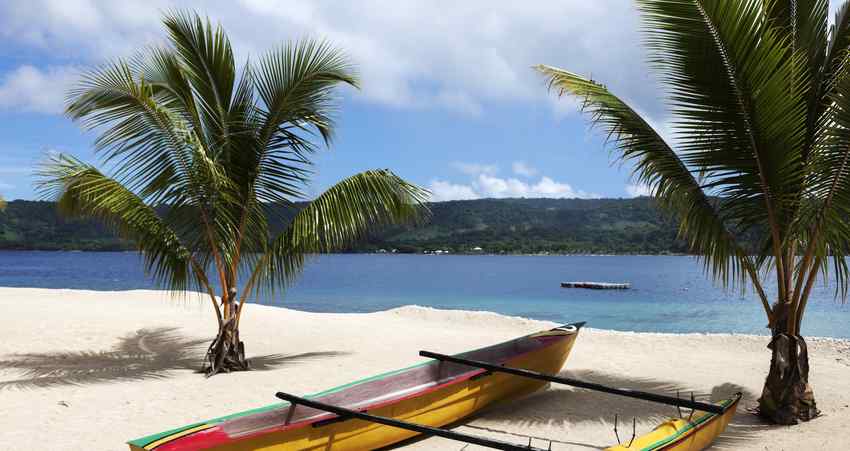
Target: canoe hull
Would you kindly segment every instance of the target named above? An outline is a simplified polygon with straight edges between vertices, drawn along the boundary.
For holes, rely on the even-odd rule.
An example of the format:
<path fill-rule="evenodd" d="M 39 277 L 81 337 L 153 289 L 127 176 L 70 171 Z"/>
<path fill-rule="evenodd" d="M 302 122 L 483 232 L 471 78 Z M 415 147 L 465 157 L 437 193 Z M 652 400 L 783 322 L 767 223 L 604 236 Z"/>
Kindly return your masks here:
<path fill-rule="evenodd" d="M 237 434 L 215 422 L 201 423 L 143 445 L 137 441 L 129 445 L 132 451 L 148 450 L 165 451 L 173 450 L 212 449 L 223 451 L 248 450 L 320 450 L 349 451 L 379 448 L 412 438 L 418 434 L 413 432 L 353 419 L 341 421 L 328 414 L 318 421 L 314 418 L 288 424 L 285 414 L 280 413 L 279 426 Z M 479 369 L 464 368 L 461 373 L 441 383 L 432 384 L 420 389 L 413 387 L 408 395 L 371 403 L 357 409 L 367 409 L 370 414 L 431 426 L 440 427 L 462 420 L 494 402 L 517 398 L 541 389 L 546 383 L 542 381 L 514 377 L 500 373 L 492 374 Z M 559 328 L 523 337 L 537 342 L 536 348 L 504 360 L 505 365 L 551 374 L 558 373 L 564 365 L 578 334 L 578 328 L 564 329 Z M 432 362 L 427 365 L 456 372 L 461 370 L 449 363 Z"/>

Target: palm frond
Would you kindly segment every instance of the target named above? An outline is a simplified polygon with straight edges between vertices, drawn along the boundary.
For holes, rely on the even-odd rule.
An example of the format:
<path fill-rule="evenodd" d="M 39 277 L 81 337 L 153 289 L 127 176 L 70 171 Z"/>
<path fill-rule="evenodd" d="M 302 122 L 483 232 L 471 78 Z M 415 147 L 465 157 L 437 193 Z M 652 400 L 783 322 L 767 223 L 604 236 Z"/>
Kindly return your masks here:
<path fill-rule="evenodd" d="M 257 118 L 258 140 L 252 163 L 257 167 L 255 183 L 258 198 L 265 202 L 284 202 L 301 196 L 300 188 L 308 175 L 309 155 L 318 148 L 310 139 L 317 133 L 327 144 L 333 136 L 334 118 L 340 100 L 334 93 L 341 83 L 357 87 L 357 78 L 353 67 L 344 54 L 325 41 L 303 40 L 287 44 L 264 55 L 257 63 L 253 73 L 258 95 L 263 107 L 259 110 Z"/>
<path fill-rule="evenodd" d="M 669 89 L 671 111 L 677 119 L 674 125 L 683 140 L 678 150 L 684 163 L 706 176 L 705 188 L 724 198 L 724 211 L 736 217 L 742 228 L 760 227 L 771 231 L 773 241 L 781 242 L 792 219 L 793 204 L 802 182 L 799 156 L 806 133 L 806 102 L 809 79 L 804 70 L 805 52 L 793 50 L 792 43 L 780 29 L 771 27 L 764 14 L 762 0 L 747 0 L 732 2 L 717 0 L 698 0 L 691 2 L 668 0 L 641 0 L 638 5 L 643 17 L 648 47 L 656 55 L 653 62 Z M 760 203 L 767 208 L 752 208 Z"/>
<path fill-rule="evenodd" d="M 66 112 L 72 119 L 79 121 L 88 129 L 101 131 L 95 141 L 95 149 L 102 154 L 103 161 L 114 166 L 114 178 L 133 191 L 141 194 L 155 203 L 167 200 L 181 199 L 191 196 L 189 203 L 199 203 L 203 186 L 193 186 L 191 176 L 193 129 L 168 103 L 161 103 L 152 86 L 134 74 L 128 61 L 118 60 L 113 63 L 96 68 L 84 74 L 81 81 L 69 94 Z"/>
<path fill-rule="evenodd" d="M 68 114 L 89 128 L 101 131 L 95 143 L 105 162 L 114 168 L 112 178 L 150 205 L 168 205 L 168 212 L 163 219 L 188 247 L 203 253 L 218 253 L 216 247 L 230 243 L 237 218 L 222 206 L 235 203 L 234 184 L 204 137 L 208 135 L 204 113 L 196 112 L 194 79 L 184 76 L 185 66 L 174 52 L 152 48 L 148 55 L 115 62 L 90 71 L 69 96 Z"/>
<path fill-rule="evenodd" d="M 726 284 L 735 284 L 747 276 L 741 263 L 746 264 L 745 253 L 717 210 L 717 203 L 707 196 L 697 180 L 678 155 L 648 123 L 628 105 L 610 92 L 602 85 L 562 69 L 542 65 L 536 67 L 547 79 L 551 89 L 557 90 L 558 94 L 574 96 L 581 101 L 583 110 L 589 114 L 593 123 L 610 139 L 620 152 L 620 158 L 634 164 L 637 179 L 651 188 L 653 196 L 667 209 L 676 214 L 680 221 L 680 234 L 687 239 L 692 251 L 704 258 L 714 277 Z"/>
<path fill-rule="evenodd" d="M 197 134 L 199 139 L 203 141 L 203 145 L 208 148 L 213 146 L 207 139 L 201 108 L 198 104 L 191 77 L 191 72 L 187 70 L 179 55 L 173 47 L 150 47 L 144 52 L 129 61 L 131 71 L 148 85 L 159 104 L 167 106 L 170 110 L 181 116 L 183 120 L 191 129 L 202 131 Z"/>
<path fill-rule="evenodd" d="M 808 165 L 808 177 L 800 214 L 798 220 L 800 231 L 812 247 L 811 255 L 823 259 L 833 258 L 838 287 L 844 287 L 839 295 L 846 296 L 847 267 L 844 260 L 847 250 L 847 238 L 850 234 L 850 226 L 846 220 L 850 215 L 850 77 L 842 76 L 828 97 L 830 106 L 827 110 L 829 121 L 823 124 L 823 137 L 814 150 Z"/>
<path fill-rule="evenodd" d="M 344 54 L 325 41 L 304 40 L 287 44 L 266 54 L 257 64 L 257 88 L 266 110 L 262 138 L 272 139 L 280 125 L 287 122 L 308 127 L 314 127 L 326 141 L 331 140 L 333 127 L 333 114 L 336 110 L 337 99 L 334 95 L 334 89 L 342 83 L 357 87 L 358 82 L 355 70 Z"/>
<path fill-rule="evenodd" d="M 813 77 L 823 62 L 826 48 L 822 44 L 827 41 L 828 29 L 827 18 L 829 6 L 828 0 L 770 0 L 764 2 L 765 14 L 768 20 L 768 26 L 779 28 L 782 33 L 791 37 L 793 48 L 802 50 L 807 54 L 808 68 L 812 71 L 811 76 Z"/>
<path fill-rule="evenodd" d="M 830 26 L 829 34 L 822 72 L 823 72 L 821 94 L 825 95 L 830 92 L 832 87 L 836 84 L 835 75 L 841 72 L 841 67 L 846 66 L 848 55 L 848 51 L 850 51 L 850 3 L 844 2 L 838 9 L 835 14 L 834 23 Z"/>
<path fill-rule="evenodd" d="M 348 177 L 330 188 L 297 213 L 286 229 L 273 240 L 262 262 L 254 272 L 262 273 L 266 288 L 283 287 L 301 272 L 306 254 L 338 251 L 343 249 L 381 225 L 411 223 L 422 219 L 428 212 L 425 202 L 428 198 L 428 192 L 403 180 L 388 170 L 371 170 Z"/>
<path fill-rule="evenodd" d="M 805 163 L 818 144 L 826 127 L 824 123 L 830 121 L 826 112 L 830 104 L 830 96 L 842 77 L 848 75 L 845 64 L 847 51 L 850 46 L 850 16 L 846 3 L 837 10 L 835 21 L 830 27 L 828 32 L 819 30 L 818 39 L 810 42 L 808 62 L 812 83 L 810 92 L 807 119 L 807 139 L 806 144 L 802 150 L 802 159 Z M 828 2 L 821 0 L 811 7 L 811 21 L 818 20 L 823 24 L 822 29 L 826 31 Z"/>
<path fill-rule="evenodd" d="M 94 217 L 111 227 L 123 237 L 132 240 L 143 254 L 146 271 L 171 290 L 180 291 L 202 285 L 192 267 L 191 252 L 181 243 L 177 234 L 140 198 L 115 180 L 104 175 L 95 168 L 72 157 L 59 154 L 44 163 L 37 172 L 37 187 L 42 197 L 56 200 L 59 208 L 64 214 L 74 217 Z"/>
<path fill-rule="evenodd" d="M 205 128 L 203 131 L 209 145 L 208 151 L 216 151 L 226 146 L 230 136 L 228 119 L 236 78 L 236 68 L 233 52 L 228 38 L 220 25 L 213 27 L 208 19 L 203 19 L 199 14 L 182 11 L 173 11 L 165 15 L 164 24 L 168 30 L 170 39 L 187 77 L 191 82 L 192 90 Z"/>

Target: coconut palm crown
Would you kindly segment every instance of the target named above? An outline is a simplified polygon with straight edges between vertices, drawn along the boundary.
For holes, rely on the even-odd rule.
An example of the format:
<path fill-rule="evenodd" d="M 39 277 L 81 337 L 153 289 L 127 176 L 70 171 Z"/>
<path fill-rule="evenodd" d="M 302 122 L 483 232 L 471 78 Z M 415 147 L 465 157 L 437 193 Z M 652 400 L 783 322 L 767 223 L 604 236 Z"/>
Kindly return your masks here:
<path fill-rule="evenodd" d="M 169 38 L 166 46 L 147 49 L 136 57 L 112 61 L 85 74 L 76 88 L 69 93 L 66 114 L 98 135 L 94 145 L 108 172 L 68 155 L 55 155 L 40 168 L 38 186 L 44 196 L 56 199 L 60 210 L 68 215 L 96 217 L 136 243 L 143 257 L 146 270 L 161 284 L 177 293 L 191 288 L 208 294 L 218 323 L 218 335 L 209 348 L 206 365 L 207 374 L 248 368 L 238 327 L 250 295 L 285 288 L 301 271 L 307 254 L 342 249 L 379 224 L 411 222 L 422 215 L 426 192 L 386 170 L 371 170 L 348 177 L 314 199 L 284 215 L 281 210 L 307 198 L 303 191 L 311 179 L 311 156 L 332 138 L 338 101 L 335 90 L 339 85 L 358 85 L 354 69 L 343 54 L 325 42 L 306 40 L 284 44 L 249 62 L 239 72 L 229 40 L 221 28 L 193 13 L 171 12 L 163 20 Z"/>
<path fill-rule="evenodd" d="M 761 414 L 785 425 L 814 417 L 818 412 L 808 378 L 808 354 L 801 332 L 806 306 L 817 278 L 832 267 L 838 296 L 846 296 L 848 275 L 846 259 L 850 230 L 847 219 L 850 214 L 850 72 L 847 62 L 850 39 L 850 16 L 846 2 L 829 25 L 827 0 L 636 0 L 653 68 L 659 73 L 673 121 L 675 148 L 630 106 L 598 82 L 558 68 L 542 65 L 537 67 L 557 93 L 577 97 L 596 125 L 606 132 L 621 158 L 634 164 L 636 178 L 648 185 L 660 204 L 676 214 L 681 222 L 679 231 L 715 278 L 728 286 L 754 286 L 773 333 L 771 367 L 759 402 Z M 746 233 L 761 237 L 756 249 L 745 249 L 736 238 Z M 775 291 L 766 289 L 766 282 L 775 283 Z"/>

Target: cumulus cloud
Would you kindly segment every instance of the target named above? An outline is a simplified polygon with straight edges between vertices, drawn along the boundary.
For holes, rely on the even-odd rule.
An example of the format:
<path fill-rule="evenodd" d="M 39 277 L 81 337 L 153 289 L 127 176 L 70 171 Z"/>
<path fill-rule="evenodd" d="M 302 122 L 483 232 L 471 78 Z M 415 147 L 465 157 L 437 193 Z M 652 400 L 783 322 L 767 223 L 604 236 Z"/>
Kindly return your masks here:
<path fill-rule="evenodd" d="M 62 113 L 65 94 L 68 89 L 77 78 L 78 71 L 72 67 L 63 66 L 49 67 L 43 70 L 29 65 L 24 65 L 0 77 L 0 108 L 18 111 L 46 113 Z"/>
<path fill-rule="evenodd" d="M 596 194 L 573 188 L 570 184 L 557 181 L 547 176 L 542 176 L 535 182 L 527 182 L 514 177 L 501 177 L 497 176 L 498 168 L 494 165 L 455 162 L 452 166 L 456 169 L 471 177 L 467 184 L 459 184 L 439 179 L 432 180 L 428 188 L 432 193 L 431 201 L 466 200 L 484 198 L 596 198 L 601 197 Z M 522 169 L 534 169 L 525 164 Z M 534 170 L 532 175 L 525 175 L 530 177 L 538 172 Z M 513 168 L 516 173 L 516 165 Z"/>
<path fill-rule="evenodd" d="M 516 161 L 512 163 L 512 169 L 515 174 L 520 175 L 526 177 L 533 177 L 538 173 L 537 169 L 529 165 L 522 161 Z"/>
<path fill-rule="evenodd" d="M 498 172 L 498 166 L 494 165 L 474 163 L 458 162 L 452 162 L 451 167 L 463 173 L 468 175 L 489 174 L 494 174 Z"/>
<path fill-rule="evenodd" d="M 644 184 L 629 184 L 625 186 L 625 191 L 630 197 L 651 196 L 652 194 L 650 187 Z"/>
<path fill-rule="evenodd" d="M 471 187 L 466 185 L 456 184 L 441 180 L 433 180 L 430 184 L 428 188 L 431 192 L 431 201 L 436 202 L 455 200 L 470 200 L 480 198 L 480 195 Z"/>
<path fill-rule="evenodd" d="M 440 108 L 467 115 L 481 115 L 489 102 L 539 102 L 557 111 L 572 109 L 572 105 L 549 94 L 541 77 L 529 67 L 542 63 L 557 65 L 602 80 L 616 92 L 628 94 L 650 110 L 657 111 L 659 103 L 638 37 L 637 11 L 630 0 L 582 1 L 567 0 L 526 3 L 471 0 L 465 2 L 368 0 L 361 2 L 294 0 L 283 3 L 272 0 L 186 0 L 178 4 L 171 0 L 128 0 L 117 2 L 86 0 L 32 0 L 25 2 L 0 2 L 0 36 L 8 43 L 14 42 L 94 65 L 107 57 L 130 54 L 139 48 L 159 42 L 165 35 L 160 24 L 160 13 L 176 7 L 200 10 L 227 28 L 240 59 L 266 51 L 277 42 L 307 36 L 325 38 L 345 49 L 360 69 L 363 90 L 350 94 L 360 100 L 401 108 Z M 600 43 L 615 43 L 599 52 Z M 636 68 L 622 72 L 621 67 Z"/>
<path fill-rule="evenodd" d="M 502 178 L 481 174 L 473 184 L 481 193 L 482 197 L 503 198 L 515 198 L 519 197 L 528 198 L 542 197 L 549 198 L 591 198 L 600 196 L 580 190 L 575 190 L 570 184 L 558 182 L 546 176 L 541 177 L 537 183 L 527 183 L 515 178 Z"/>

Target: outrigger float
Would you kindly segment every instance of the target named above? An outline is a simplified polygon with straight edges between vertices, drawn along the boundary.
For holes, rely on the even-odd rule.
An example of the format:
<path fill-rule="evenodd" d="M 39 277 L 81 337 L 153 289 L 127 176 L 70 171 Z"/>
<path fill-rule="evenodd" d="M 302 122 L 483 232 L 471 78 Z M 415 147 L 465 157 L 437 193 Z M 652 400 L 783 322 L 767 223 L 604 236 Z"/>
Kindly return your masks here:
<path fill-rule="evenodd" d="M 223 450 L 320 450 L 347 451 L 375 449 L 395 444 L 420 435 L 436 436 L 495 449 L 514 451 L 544 451 L 544 449 L 456 432 L 442 427 L 468 417 L 495 402 L 524 396 L 540 389 L 550 382 L 692 409 L 689 417 L 668 420 L 646 435 L 632 438 L 628 443 L 615 445 L 607 450 L 701 450 L 711 444 L 725 429 L 736 409 L 741 394 L 715 404 L 626 389 L 615 388 L 589 382 L 555 376 L 562 368 L 584 323 L 574 323 L 483 348 L 451 356 L 422 350 L 419 355 L 432 359 L 417 365 L 369 378 L 304 397 L 278 391 L 277 396 L 285 402 L 182 427 L 128 442 L 132 451 Z"/>

